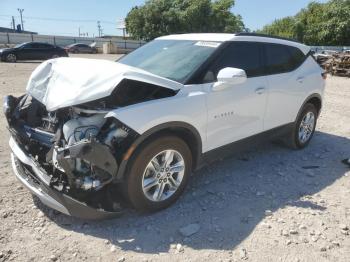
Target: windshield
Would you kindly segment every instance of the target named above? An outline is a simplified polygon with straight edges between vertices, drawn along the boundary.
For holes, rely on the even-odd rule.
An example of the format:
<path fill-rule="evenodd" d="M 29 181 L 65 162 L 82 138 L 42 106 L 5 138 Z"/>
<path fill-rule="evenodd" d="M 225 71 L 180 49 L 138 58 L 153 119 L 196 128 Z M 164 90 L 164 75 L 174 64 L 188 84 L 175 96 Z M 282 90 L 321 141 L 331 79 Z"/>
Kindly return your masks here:
<path fill-rule="evenodd" d="M 182 83 L 203 64 L 221 43 L 217 42 L 189 41 L 185 40 L 155 40 L 145 45 L 119 60 L 118 62 L 127 65 L 139 68 L 156 75 Z"/>
<path fill-rule="evenodd" d="M 23 43 L 16 45 L 15 48 L 19 48 L 27 44 L 28 43 Z"/>

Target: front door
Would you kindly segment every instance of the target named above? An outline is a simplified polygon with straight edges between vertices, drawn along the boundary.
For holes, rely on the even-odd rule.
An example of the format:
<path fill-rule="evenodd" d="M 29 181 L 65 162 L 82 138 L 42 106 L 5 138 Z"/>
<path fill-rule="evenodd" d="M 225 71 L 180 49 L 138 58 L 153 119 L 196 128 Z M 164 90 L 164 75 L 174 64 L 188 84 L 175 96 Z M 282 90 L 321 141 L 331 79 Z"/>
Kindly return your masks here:
<path fill-rule="evenodd" d="M 219 91 L 208 90 L 207 99 L 208 116 L 207 129 L 207 145 L 206 152 L 219 147 L 251 136 L 263 132 L 264 117 L 267 99 L 267 82 L 262 69 L 262 49 L 260 43 L 240 42 L 232 42 L 223 50 L 214 63 L 208 70 L 204 78 L 207 80 L 212 76 L 216 76 L 221 69 L 228 67 L 232 67 L 245 70 L 248 78 L 246 82 L 242 84 L 233 85 L 223 90 Z"/>
<path fill-rule="evenodd" d="M 40 51 L 39 44 L 37 43 L 28 43 L 22 47 L 21 54 L 21 59 L 24 60 L 38 60 L 42 58 L 41 49 Z"/>

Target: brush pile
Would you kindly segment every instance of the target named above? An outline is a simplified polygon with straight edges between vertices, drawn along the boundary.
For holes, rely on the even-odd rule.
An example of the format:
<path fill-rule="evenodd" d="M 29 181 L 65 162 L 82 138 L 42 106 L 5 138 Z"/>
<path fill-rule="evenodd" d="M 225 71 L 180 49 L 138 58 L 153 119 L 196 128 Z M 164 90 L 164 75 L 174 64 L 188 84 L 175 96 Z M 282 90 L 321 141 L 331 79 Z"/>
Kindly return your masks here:
<path fill-rule="evenodd" d="M 325 52 L 321 54 L 315 54 L 316 61 L 318 62 L 323 69 L 332 75 L 350 77 L 350 51 L 347 51 L 338 53 L 334 52 Z"/>

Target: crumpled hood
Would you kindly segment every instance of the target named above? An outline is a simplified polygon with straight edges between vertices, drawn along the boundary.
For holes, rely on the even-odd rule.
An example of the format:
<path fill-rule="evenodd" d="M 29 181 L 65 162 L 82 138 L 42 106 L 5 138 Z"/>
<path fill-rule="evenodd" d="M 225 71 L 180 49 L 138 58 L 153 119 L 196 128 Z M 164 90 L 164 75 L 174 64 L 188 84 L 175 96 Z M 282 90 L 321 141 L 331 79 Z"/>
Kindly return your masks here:
<path fill-rule="evenodd" d="M 59 59 L 48 60 L 37 67 L 32 74 L 27 85 L 27 93 L 45 105 L 48 111 L 55 111 L 57 109 L 89 102 L 109 96 L 123 79 L 129 79 L 157 85 L 174 90 L 178 90 L 184 86 L 180 83 L 154 75 L 145 71 L 119 63 L 110 61 L 79 58 L 57 58 Z"/>

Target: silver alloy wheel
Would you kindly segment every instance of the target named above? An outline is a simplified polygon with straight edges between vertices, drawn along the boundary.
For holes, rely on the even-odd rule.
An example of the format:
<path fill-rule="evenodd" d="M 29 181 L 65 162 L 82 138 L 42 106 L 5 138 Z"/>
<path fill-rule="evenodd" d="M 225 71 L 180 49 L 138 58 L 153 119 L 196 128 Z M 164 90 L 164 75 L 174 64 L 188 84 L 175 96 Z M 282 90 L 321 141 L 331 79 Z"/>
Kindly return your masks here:
<path fill-rule="evenodd" d="M 298 138 L 299 136 L 299 141 L 304 144 L 305 143 L 310 139 L 314 130 L 316 117 L 315 116 L 313 112 L 308 112 L 304 117 L 301 122 L 300 124 Z"/>
<path fill-rule="evenodd" d="M 53 59 L 61 57 L 59 55 L 55 54 L 52 56 Z"/>
<path fill-rule="evenodd" d="M 6 60 L 9 62 L 16 62 L 17 58 L 16 59 L 16 55 L 13 54 L 9 54 L 6 56 Z"/>
<path fill-rule="evenodd" d="M 171 197 L 178 189 L 184 177 L 185 171 L 185 162 L 181 154 L 175 150 L 170 149 L 161 152 L 152 158 L 146 167 L 143 174 L 142 185 L 143 192 L 146 197 L 150 200 L 154 202 L 158 202 L 163 201 Z"/>

